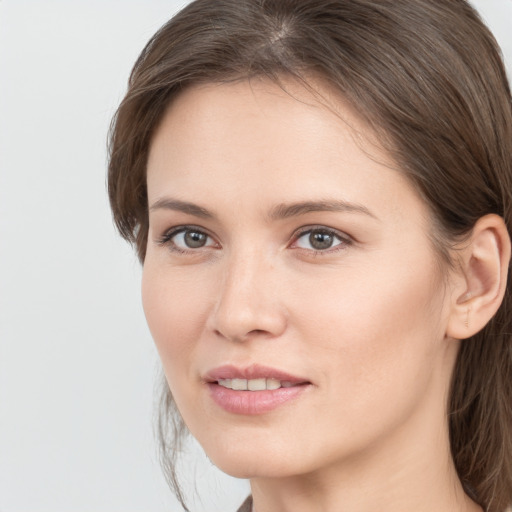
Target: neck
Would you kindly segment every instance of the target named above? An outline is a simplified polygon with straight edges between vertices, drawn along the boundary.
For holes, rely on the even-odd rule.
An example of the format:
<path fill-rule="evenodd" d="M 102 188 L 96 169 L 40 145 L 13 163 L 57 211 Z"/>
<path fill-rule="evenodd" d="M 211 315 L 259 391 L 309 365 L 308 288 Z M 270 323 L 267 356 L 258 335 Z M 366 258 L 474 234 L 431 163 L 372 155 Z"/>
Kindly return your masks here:
<path fill-rule="evenodd" d="M 321 472 L 300 476 L 275 479 L 258 479 L 250 480 L 254 502 L 254 512 L 310 512 L 314 511 L 331 512 L 412 512 L 482 512 L 480 508 L 465 495 L 450 458 L 442 465 L 431 465 L 418 459 L 424 454 L 420 450 L 406 457 L 397 456 L 380 465 L 369 465 L 362 461 L 342 467 L 323 468 Z M 427 445 L 422 451 L 429 451 Z"/>
<path fill-rule="evenodd" d="M 390 477 L 375 478 L 375 475 L 361 474 L 354 472 L 350 474 L 333 471 L 331 475 L 311 475 L 300 478 L 288 478 L 270 481 L 258 480 L 251 482 L 254 502 L 254 512 L 310 512 L 314 511 L 331 512 L 409 512 L 482 512 L 481 508 L 465 495 L 461 486 L 454 474 L 444 474 L 446 481 L 442 482 L 441 475 L 423 471 L 413 471 L 408 475 L 398 472 Z M 412 473 L 418 481 L 411 483 L 409 477 Z"/>

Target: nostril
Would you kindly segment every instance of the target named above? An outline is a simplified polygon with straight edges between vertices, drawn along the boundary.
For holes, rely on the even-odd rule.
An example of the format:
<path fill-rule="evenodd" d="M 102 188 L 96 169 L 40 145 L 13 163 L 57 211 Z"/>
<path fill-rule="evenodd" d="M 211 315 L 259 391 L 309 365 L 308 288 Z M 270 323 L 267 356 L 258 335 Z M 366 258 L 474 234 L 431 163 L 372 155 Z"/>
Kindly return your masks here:
<path fill-rule="evenodd" d="M 239 334 L 231 333 L 231 335 L 225 334 L 219 329 L 215 329 L 214 334 L 219 337 L 224 338 L 230 339 L 236 341 L 246 341 L 251 338 L 255 338 L 268 337 L 272 336 L 272 333 L 263 329 L 254 329 L 247 332 L 243 334 Z"/>

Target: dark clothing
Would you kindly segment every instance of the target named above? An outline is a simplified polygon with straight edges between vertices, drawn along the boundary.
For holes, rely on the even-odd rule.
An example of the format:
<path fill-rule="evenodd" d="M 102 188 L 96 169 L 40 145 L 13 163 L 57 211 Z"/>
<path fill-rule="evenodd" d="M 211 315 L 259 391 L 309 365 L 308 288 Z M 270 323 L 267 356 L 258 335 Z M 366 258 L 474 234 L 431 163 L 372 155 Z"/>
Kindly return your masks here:
<path fill-rule="evenodd" d="M 249 496 L 244 502 L 237 512 L 251 512 L 252 510 L 252 496 Z"/>

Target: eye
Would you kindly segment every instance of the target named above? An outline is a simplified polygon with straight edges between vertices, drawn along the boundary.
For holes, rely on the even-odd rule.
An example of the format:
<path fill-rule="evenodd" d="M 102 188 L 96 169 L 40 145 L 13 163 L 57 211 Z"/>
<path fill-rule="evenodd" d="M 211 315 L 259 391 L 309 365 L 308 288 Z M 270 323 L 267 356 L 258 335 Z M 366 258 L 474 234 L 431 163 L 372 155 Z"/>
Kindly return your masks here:
<path fill-rule="evenodd" d="M 213 238 L 203 231 L 194 227 L 181 227 L 170 230 L 157 242 L 162 245 L 168 245 L 170 249 L 179 252 L 184 252 L 209 247 L 216 247 L 217 245 Z"/>
<path fill-rule="evenodd" d="M 341 248 L 341 247 L 349 244 L 348 238 L 328 228 L 323 227 L 313 228 L 300 232 L 293 244 L 293 247 L 310 250 L 318 252 L 327 251 L 330 249 Z"/>

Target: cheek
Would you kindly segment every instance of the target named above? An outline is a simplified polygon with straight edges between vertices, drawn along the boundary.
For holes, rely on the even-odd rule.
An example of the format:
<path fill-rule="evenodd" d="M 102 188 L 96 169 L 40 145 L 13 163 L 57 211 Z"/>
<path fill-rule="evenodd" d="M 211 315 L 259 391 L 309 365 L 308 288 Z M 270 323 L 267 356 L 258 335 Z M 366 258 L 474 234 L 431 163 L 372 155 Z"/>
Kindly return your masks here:
<path fill-rule="evenodd" d="M 161 359 L 169 382 L 178 376 L 177 368 L 185 369 L 190 367 L 189 362 L 193 359 L 197 341 L 200 339 L 208 307 L 205 299 L 204 284 L 199 277 L 190 281 L 183 272 L 173 272 L 146 260 L 142 277 L 142 301 L 147 322 Z"/>
<path fill-rule="evenodd" d="M 425 383 L 438 355 L 442 354 L 443 326 L 443 299 L 442 286 L 436 282 L 436 270 L 433 263 L 424 260 L 423 265 L 401 265 L 394 257 L 388 262 L 381 260 L 377 265 L 366 265 L 363 270 L 348 268 L 332 277 L 324 291 L 309 285 L 295 295 L 309 298 L 300 305 L 301 314 L 297 315 L 305 351 L 309 352 L 309 357 L 323 360 L 321 365 L 330 384 L 334 383 L 332 390 L 335 394 L 356 393 L 378 400 L 396 388 L 403 387 L 405 392 L 412 387 Z M 353 400 L 354 406 L 364 408 L 364 400 Z"/>

